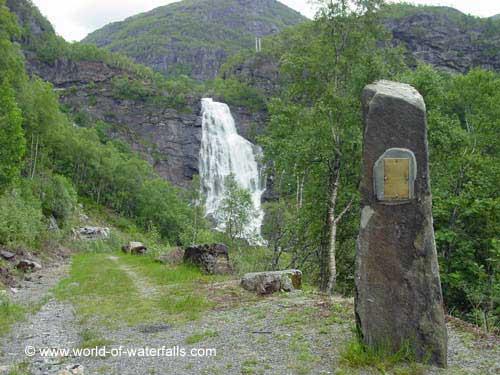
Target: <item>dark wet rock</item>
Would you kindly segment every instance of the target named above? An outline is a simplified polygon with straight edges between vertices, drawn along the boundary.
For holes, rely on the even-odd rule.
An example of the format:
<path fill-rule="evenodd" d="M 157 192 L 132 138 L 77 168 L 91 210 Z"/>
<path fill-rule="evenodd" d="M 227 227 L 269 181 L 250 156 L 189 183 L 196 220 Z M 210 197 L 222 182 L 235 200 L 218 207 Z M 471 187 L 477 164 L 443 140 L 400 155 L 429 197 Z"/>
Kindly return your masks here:
<path fill-rule="evenodd" d="M 447 366 L 447 334 L 444 318 L 443 303 L 432 221 L 432 200 L 429 176 L 426 111 L 425 104 L 420 94 L 412 86 L 386 81 L 380 81 L 365 88 L 362 99 L 365 123 L 363 159 L 363 175 L 360 189 L 362 210 L 360 229 L 357 246 L 355 281 L 356 291 L 355 306 L 357 325 L 365 343 L 371 346 L 390 346 L 395 350 L 408 343 L 413 347 L 418 360 L 427 360 L 439 366 Z"/>
<path fill-rule="evenodd" d="M 300 270 L 293 269 L 291 270 L 262 272 L 245 274 L 241 281 L 241 286 L 245 289 L 262 295 L 275 293 L 281 291 L 289 292 L 301 288 L 302 274 Z"/>
<path fill-rule="evenodd" d="M 229 262 L 229 258 L 228 247 L 223 244 L 206 244 L 202 245 L 198 245 L 187 247 L 184 254 L 184 262 L 194 264 L 200 267 L 203 272 L 210 274 L 227 274 L 232 273 L 232 268 Z"/>

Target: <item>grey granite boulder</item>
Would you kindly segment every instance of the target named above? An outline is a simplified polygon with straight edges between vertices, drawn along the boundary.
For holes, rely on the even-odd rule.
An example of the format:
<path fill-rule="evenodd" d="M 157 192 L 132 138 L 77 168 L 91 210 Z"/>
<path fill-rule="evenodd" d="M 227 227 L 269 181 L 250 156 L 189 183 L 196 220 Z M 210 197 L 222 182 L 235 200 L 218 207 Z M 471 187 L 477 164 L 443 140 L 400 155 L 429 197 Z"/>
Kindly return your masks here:
<path fill-rule="evenodd" d="M 241 286 L 245 289 L 249 291 L 255 292 L 260 295 L 271 294 L 275 292 L 284 291 L 289 292 L 301 288 L 302 273 L 300 270 L 292 269 L 291 270 L 250 273 L 244 275 L 241 281 Z"/>

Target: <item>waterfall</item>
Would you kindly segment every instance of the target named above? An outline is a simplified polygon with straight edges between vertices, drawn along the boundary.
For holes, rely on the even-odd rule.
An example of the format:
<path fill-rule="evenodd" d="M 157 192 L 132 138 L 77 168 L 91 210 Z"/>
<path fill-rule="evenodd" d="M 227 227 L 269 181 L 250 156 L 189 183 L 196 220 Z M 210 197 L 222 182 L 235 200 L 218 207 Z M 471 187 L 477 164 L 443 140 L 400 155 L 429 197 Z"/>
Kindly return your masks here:
<path fill-rule="evenodd" d="M 260 148 L 238 135 L 233 117 L 228 106 L 223 103 L 215 102 L 209 98 L 203 98 L 202 103 L 202 137 L 200 153 L 200 176 L 202 189 L 206 197 L 206 215 L 211 217 L 215 220 L 218 230 L 224 230 L 225 224 L 220 212 L 220 208 L 226 193 L 224 183 L 226 177 L 233 174 L 238 185 L 250 192 L 255 211 L 255 215 L 245 230 L 244 237 L 248 239 L 253 239 L 253 242 L 263 242 L 260 234 L 264 215 L 261 206 L 261 198 L 265 189 L 262 182 L 256 157 L 261 154 Z"/>

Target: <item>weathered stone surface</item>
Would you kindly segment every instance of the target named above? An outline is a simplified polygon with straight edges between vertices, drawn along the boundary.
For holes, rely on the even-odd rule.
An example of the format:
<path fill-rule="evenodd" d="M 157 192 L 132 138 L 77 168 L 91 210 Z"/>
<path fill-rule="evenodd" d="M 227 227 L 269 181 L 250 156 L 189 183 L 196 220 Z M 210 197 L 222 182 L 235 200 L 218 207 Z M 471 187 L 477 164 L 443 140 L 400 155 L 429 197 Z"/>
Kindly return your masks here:
<path fill-rule="evenodd" d="M 0 256 L 5 259 L 8 260 L 10 260 L 14 258 L 15 257 L 15 253 L 10 252 L 5 250 L 1 250 L 0 252 Z"/>
<path fill-rule="evenodd" d="M 362 208 L 361 223 L 357 246 L 355 281 L 356 287 L 355 307 L 357 324 L 366 344 L 373 346 L 390 344 L 395 351 L 406 342 L 412 345 L 419 360 L 429 359 L 431 363 L 446 367 L 447 359 L 447 334 L 445 325 L 442 296 L 432 221 L 432 201 L 429 177 L 427 137 L 425 104 L 420 94 L 409 85 L 385 81 L 380 81 L 365 88 L 362 98 L 365 124 L 363 158 L 363 176 L 361 186 Z M 385 152 L 391 149 L 409 150 L 414 154 L 416 165 L 412 196 L 408 199 L 387 199 L 377 194 L 374 172 L 376 163 Z"/>
<path fill-rule="evenodd" d="M 204 245 L 197 245 L 186 248 L 184 255 L 184 262 L 191 263 L 199 266 L 201 270 L 209 274 L 228 274 L 232 272 L 232 269 L 229 260 L 228 247 L 223 244 L 206 244 Z"/>
<path fill-rule="evenodd" d="M 73 229 L 73 234 L 76 239 L 85 240 L 93 240 L 104 239 L 109 238 L 110 233 L 110 229 L 106 227 L 92 227 L 88 226 L 88 227 L 77 228 Z"/>
<path fill-rule="evenodd" d="M 147 252 L 147 248 L 143 243 L 134 241 L 132 241 L 127 244 L 123 246 L 122 247 L 122 251 L 129 254 L 142 255 L 146 253 Z"/>
<path fill-rule="evenodd" d="M 16 266 L 16 268 L 24 272 L 31 271 L 36 271 L 42 269 L 42 266 L 38 263 L 37 262 L 25 259 L 21 259 Z"/>
<path fill-rule="evenodd" d="M 465 73 L 475 67 L 499 71 L 500 67 L 500 54 L 494 52 L 500 48 L 500 34 L 492 31 L 492 24 L 479 19 L 466 15 L 455 9 L 446 7 L 420 7 L 409 11 L 407 15 L 384 20 L 384 24 L 392 34 L 394 45 L 403 45 L 408 50 L 409 63 L 416 66 L 417 61 L 422 61 L 439 69 L 453 73 Z"/>
<path fill-rule="evenodd" d="M 302 272 L 300 270 L 292 269 L 291 270 L 250 273 L 244 275 L 241 281 L 241 286 L 245 289 L 263 295 L 281 291 L 291 292 L 295 289 L 300 289 L 301 287 Z"/>
<path fill-rule="evenodd" d="M 182 263 L 183 262 L 184 254 L 184 249 L 180 248 L 181 247 L 176 247 L 168 252 L 158 255 L 155 259 L 156 262 L 164 264 L 174 265 L 178 265 Z"/>

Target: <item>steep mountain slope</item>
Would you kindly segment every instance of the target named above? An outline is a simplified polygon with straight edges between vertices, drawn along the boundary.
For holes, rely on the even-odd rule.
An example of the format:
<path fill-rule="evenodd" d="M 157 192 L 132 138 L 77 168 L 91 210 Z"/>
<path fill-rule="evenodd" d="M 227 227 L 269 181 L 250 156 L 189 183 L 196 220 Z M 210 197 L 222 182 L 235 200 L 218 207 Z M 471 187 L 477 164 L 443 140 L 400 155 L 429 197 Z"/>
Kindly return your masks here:
<path fill-rule="evenodd" d="M 306 21 L 305 17 L 275 0 L 184 0 L 180 2 L 157 8 L 149 12 L 132 17 L 122 22 L 113 23 L 89 35 L 84 42 L 107 48 L 112 51 L 123 53 L 139 62 L 167 75 L 186 74 L 197 79 L 209 79 L 217 76 L 219 69 L 229 56 L 245 48 L 252 48 L 255 44 L 255 38 L 275 34 L 287 27 Z"/>
<path fill-rule="evenodd" d="M 384 23 L 393 36 L 395 44 L 400 44 L 406 47 L 410 53 L 414 64 L 418 61 L 422 61 L 449 72 L 464 73 L 474 67 L 480 67 L 493 70 L 500 71 L 500 21 L 492 18 L 484 19 L 464 14 L 455 9 L 447 7 L 415 6 L 404 4 L 399 4 L 388 7 L 384 16 Z"/>
<path fill-rule="evenodd" d="M 382 12 L 382 21 L 392 36 L 394 45 L 404 47 L 407 51 L 407 63 L 412 66 L 416 66 L 419 61 L 427 63 L 441 70 L 454 73 L 464 73 L 475 67 L 479 67 L 500 72 L 500 15 L 484 19 L 466 15 L 455 9 L 447 7 L 417 6 L 406 4 L 396 4 L 386 7 Z M 265 49 L 263 54 L 243 55 L 233 58 L 231 62 L 222 73 L 224 78 L 235 78 L 252 86 L 258 87 L 269 96 L 275 95 L 279 86 L 279 62 L 281 54 L 287 50 L 287 45 L 290 41 L 285 34 L 281 34 L 264 43 L 267 45 L 272 44 L 271 51 Z M 311 34 L 309 38 L 314 38 L 313 29 L 308 27 L 307 23 L 293 28 L 292 33 L 296 31 L 307 34 Z"/>

